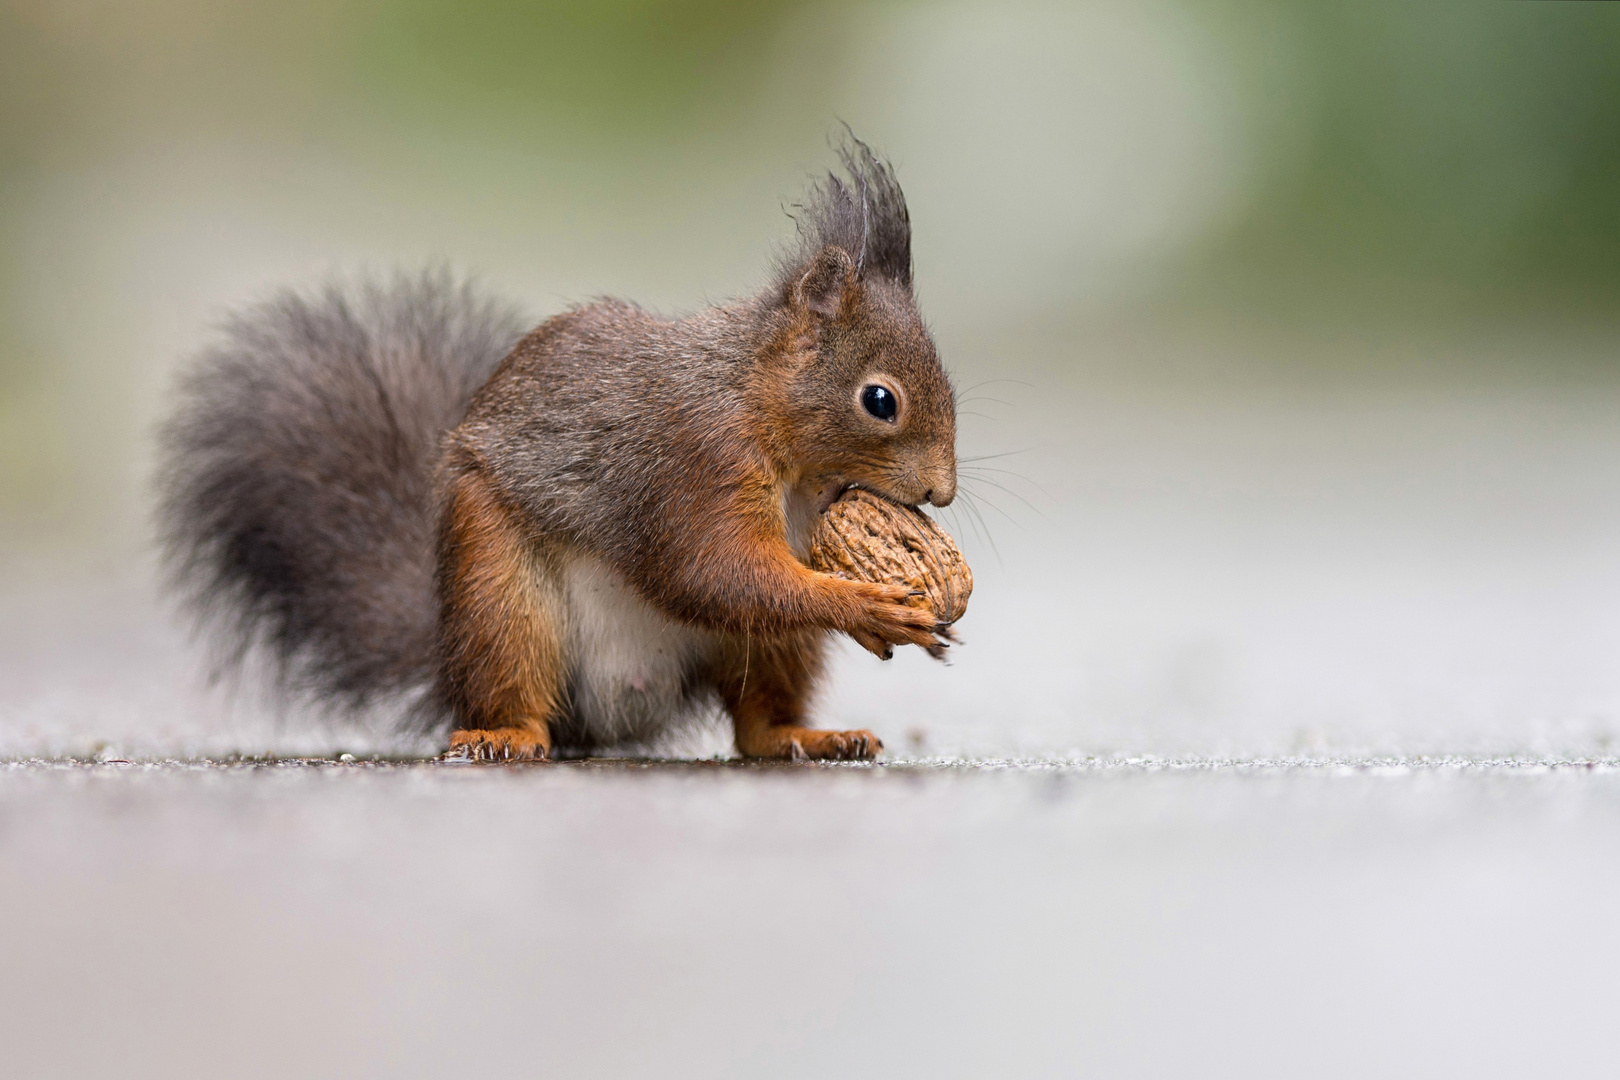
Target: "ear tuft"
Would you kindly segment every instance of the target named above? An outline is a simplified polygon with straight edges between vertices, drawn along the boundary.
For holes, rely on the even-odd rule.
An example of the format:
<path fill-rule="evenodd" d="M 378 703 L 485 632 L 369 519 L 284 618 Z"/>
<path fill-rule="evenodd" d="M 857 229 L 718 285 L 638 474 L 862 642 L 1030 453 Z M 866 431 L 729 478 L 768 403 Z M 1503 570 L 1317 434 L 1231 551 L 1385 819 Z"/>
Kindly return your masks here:
<path fill-rule="evenodd" d="M 791 300 L 794 306 L 808 311 L 821 318 L 833 318 L 838 314 L 855 287 L 857 274 L 853 259 L 843 248 L 835 245 L 827 245 L 820 249 L 812 259 L 792 289 Z"/>

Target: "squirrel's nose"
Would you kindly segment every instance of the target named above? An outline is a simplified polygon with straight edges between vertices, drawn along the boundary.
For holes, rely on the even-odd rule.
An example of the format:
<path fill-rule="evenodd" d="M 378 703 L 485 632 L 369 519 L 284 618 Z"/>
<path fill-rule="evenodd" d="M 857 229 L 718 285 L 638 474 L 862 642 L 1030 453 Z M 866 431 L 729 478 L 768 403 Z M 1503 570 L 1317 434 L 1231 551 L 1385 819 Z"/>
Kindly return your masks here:
<path fill-rule="evenodd" d="M 938 507 L 948 506 L 954 499 L 956 492 L 956 486 L 954 476 L 945 482 L 937 484 L 925 493 L 924 501 Z"/>

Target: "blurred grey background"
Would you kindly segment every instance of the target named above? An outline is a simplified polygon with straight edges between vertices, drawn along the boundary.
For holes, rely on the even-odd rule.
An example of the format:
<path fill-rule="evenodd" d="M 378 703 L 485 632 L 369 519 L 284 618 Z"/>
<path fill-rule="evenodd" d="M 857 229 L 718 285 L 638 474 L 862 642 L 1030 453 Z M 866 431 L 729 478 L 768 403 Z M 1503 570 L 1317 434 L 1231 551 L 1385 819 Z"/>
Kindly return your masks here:
<path fill-rule="evenodd" d="M 980 583 L 953 667 L 908 655 L 885 667 L 850 649 L 822 706 L 825 721 L 870 725 L 902 754 L 1606 752 L 1620 724 L 1620 10 L 1604 4 L 1024 3 L 873 4 L 698 0 L 527 3 L 3 0 L 0 4 L 0 755 L 399 748 L 372 729 L 321 729 L 254 699 L 202 691 L 197 658 L 156 587 L 148 521 L 151 436 L 176 369 L 224 309 L 282 286 L 445 259 L 542 316 L 605 292 L 677 312 L 750 290 L 792 226 L 782 210 L 831 159 L 826 138 L 840 118 L 893 159 L 913 207 L 920 298 L 961 391 L 972 496 L 944 513 Z M 685 752 L 723 748 L 716 733 Z"/>

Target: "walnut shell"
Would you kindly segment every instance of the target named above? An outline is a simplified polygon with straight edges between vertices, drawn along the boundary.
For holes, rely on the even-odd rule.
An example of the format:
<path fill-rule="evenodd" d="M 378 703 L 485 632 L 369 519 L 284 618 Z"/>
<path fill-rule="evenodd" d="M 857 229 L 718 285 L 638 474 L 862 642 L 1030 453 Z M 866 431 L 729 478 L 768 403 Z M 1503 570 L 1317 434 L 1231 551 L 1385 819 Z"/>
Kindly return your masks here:
<path fill-rule="evenodd" d="M 913 606 L 930 607 L 941 622 L 954 623 L 965 611 L 973 585 L 971 572 L 952 538 L 926 514 L 862 489 L 848 489 L 828 508 L 811 539 L 808 563 L 813 569 L 858 580 L 907 586 L 925 595 L 912 598 Z"/>

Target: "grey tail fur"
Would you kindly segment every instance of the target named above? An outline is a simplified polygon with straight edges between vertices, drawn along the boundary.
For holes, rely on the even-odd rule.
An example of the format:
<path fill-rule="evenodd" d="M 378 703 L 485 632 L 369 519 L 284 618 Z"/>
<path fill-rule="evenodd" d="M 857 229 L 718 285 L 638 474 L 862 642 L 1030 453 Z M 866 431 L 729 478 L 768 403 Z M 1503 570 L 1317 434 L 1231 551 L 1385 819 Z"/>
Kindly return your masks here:
<path fill-rule="evenodd" d="M 342 708 L 358 708 L 399 695 L 422 697 L 433 675 L 435 630 L 434 549 L 437 530 L 433 478 L 444 433 L 461 421 L 469 400 L 528 328 L 516 312 L 439 269 L 303 295 L 288 290 L 230 317 L 181 382 L 179 406 L 161 432 L 159 523 L 168 570 L 213 645 L 220 671 L 238 666 L 251 651 L 265 651 L 282 689 Z"/>

